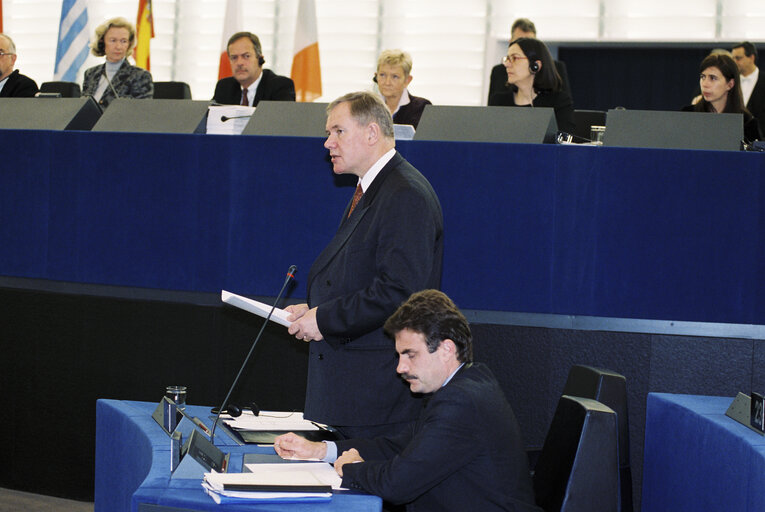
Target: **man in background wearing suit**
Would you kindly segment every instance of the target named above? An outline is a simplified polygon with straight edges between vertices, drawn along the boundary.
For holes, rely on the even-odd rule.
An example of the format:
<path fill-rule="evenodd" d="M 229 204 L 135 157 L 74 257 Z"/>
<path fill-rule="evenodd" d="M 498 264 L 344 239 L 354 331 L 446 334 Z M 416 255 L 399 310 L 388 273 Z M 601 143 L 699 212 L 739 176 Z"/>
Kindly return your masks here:
<path fill-rule="evenodd" d="M 741 77 L 740 81 L 744 102 L 748 110 L 757 120 L 759 124 L 761 133 L 765 134 L 765 77 L 760 77 L 757 62 L 757 50 L 753 43 L 745 41 L 733 47 L 732 52 L 732 56 L 738 66 Z"/>
<path fill-rule="evenodd" d="M 366 439 L 354 439 L 336 442 L 312 442 L 291 433 L 275 439 L 275 450 L 284 458 L 313 458 L 333 462 L 344 487 L 361 489 L 394 504 L 405 504 L 413 510 L 444 511 L 537 511 L 526 456 L 515 416 L 492 372 L 481 363 L 473 363 L 472 338 L 467 320 L 444 293 L 434 290 L 426 290 L 413 295 L 385 322 L 385 332 L 394 337 L 399 359 L 397 371 L 415 393 L 430 395 L 414 426 L 398 435 Z"/>
<path fill-rule="evenodd" d="M 327 107 L 327 147 L 335 174 L 352 174 L 358 177 L 356 193 L 347 207 L 334 237 L 313 263 L 307 279 L 307 303 L 287 307 L 292 315 L 289 333 L 310 343 L 305 413 L 306 418 L 335 426 L 346 437 L 368 437 L 395 432 L 404 428 L 416 418 L 422 404 L 396 375 L 396 356 L 393 343 L 381 330 L 385 321 L 414 291 L 440 287 L 443 249 L 443 219 L 439 201 L 429 182 L 396 151 L 391 113 L 377 94 L 357 91 L 338 98 Z"/>
<path fill-rule="evenodd" d="M 283 101 L 295 101 L 296 96 L 293 81 L 289 78 L 277 75 L 269 69 L 263 69 L 264 59 L 260 42 L 257 36 L 249 32 L 238 32 L 231 36 L 227 44 L 227 51 L 233 75 L 219 80 L 216 86 L 213 100 L 218 103 L 225 104 L 245 105 L 256 107 L 260 100 Z"/>
<path fill-rule="evenodd" d="M 499 63 L 492 68 L 490 76 L 490 83 L 488 97 L 489 100 L 492 95 L 498 92 L 506 92 L 509 86 L 508 81 L 507 70 L 503 63 Z M 514 41 L 522 37 L 537 38 L 535 25 L 532 21 L 526 18 L 520 18 L 515 20 L 511 27 L 511 35 L 510 42 Z M 566 66 L 562 61 L 554 60 L 555 67 L 562 80 L 562 88 L 572 97 Z"/>
<path fill-rule="evenodd" d="M 0 97 L 34 97 L 38 90 L 38 86 L 31 78 L 20 74 L 18 70 L 14 70 L 16 59 L 16 49 L 15 45 L 9 36 L 0 33 Z"/>

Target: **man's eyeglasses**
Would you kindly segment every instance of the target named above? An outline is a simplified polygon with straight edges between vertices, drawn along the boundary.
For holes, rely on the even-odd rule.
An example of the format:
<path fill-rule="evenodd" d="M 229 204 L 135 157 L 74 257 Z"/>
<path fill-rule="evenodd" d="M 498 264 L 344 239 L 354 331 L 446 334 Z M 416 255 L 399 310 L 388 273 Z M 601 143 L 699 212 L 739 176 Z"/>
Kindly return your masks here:
<path fill-rule="evenodd" d="M 14 53 L 4 52 L 6 51 L 0 50 L 0 57 L 8 55 L 9 56 L 15 55 Z"/>
<path fill-rule="evenodd" d="M 523 56 L 515 54 L 511 55 L 506 55 L 502 57 L 502 63 L 505 64 L 509 63 L 514 64 L 516 61 L 521 60 L 528 60 L 528 58 L 524 56 Z"/>

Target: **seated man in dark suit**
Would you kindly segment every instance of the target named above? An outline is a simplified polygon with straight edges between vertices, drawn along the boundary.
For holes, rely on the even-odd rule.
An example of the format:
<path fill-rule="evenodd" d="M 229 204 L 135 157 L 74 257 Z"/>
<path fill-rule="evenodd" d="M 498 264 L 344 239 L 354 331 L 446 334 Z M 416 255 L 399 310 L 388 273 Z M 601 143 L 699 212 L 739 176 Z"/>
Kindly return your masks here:
<path fill-rule="evenodd" d="M 213 100 L 217 103 L 256 106 L 261 100 L 282 101 L 295 101 L 296 95 L 293 81 L 289 78 L 277 75 L 269 69 L 263 69 L 264 59 L 260 42 L 257 36 L 249 32 L 238 32 L 231 36 L 227 44 L 227 51 L 233 75 L 219 80 L 216 86 Z"/>
<path fill-rule="evenodd" d="M 490 78 L 490 84 L 488 98 L 498 92 L 506 92 L 508 89 L 507 76 L 507 72 L 503 63 L 499 63 L 492 68 Z M 532 38 L 536 38 L 536 29 L 534 23 L 530 20 L 526 18 L 518 18 L 512 25 L 510 42 L 514 41 L 522 37 Z M 554 60 L 554 64 L 557 71 L 561 78 L 562 84 L 562 89 L 567 92 L 568 96 L 572 98 L 566 64 L 558 60 Z"/>
<path fill-rule="evenodd" d="M 9 36 L 0 33 L 0 97 L 34 97 L 39 90 L 37 85 L 31 78 L 20 74 L 18 70 L 14 70 L 16 59 L 16 49 L 15 45 Z"/>
<path fill-rule="evenodd" d="M 537 511 L 526 456 L 515 416 L 492 372 L 484 365 L 472 361 L 472 337 L 467 320 L 447 296 L 436 290 L 425 290 L 412 295 L 385 323 L 385 332 L 394 338 L 399 358 L 397 371 L 408 384 L 413 393 L 427 395 L 426 403 L 416 423 L 407 430 L 393 436 L 332 442 L 311 442 L 290 432 L 275 439 L 275 451 L 284 458 L 313 458 L 333 462 L 344 487 L 361 489 L 394 504 L 407 504 L 407 508 L 432 511 Z"/>

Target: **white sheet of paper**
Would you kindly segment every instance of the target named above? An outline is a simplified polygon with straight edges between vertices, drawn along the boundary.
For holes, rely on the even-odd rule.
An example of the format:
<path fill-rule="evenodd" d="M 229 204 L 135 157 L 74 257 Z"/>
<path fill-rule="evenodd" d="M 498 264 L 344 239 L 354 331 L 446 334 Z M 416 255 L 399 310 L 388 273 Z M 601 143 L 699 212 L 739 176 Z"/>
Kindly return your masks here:
<path fill-rule="evenodd" d="M 284 478 L 291 478 L 290 473 L 303 473 L 308 472 L 321 483 L 327 485 L 331 485 L 333 489 L 341 489 L 342 479 L 330 464 L 325 462 L 311 462 L 301 463 L 296 462 L 292 463 L 260 464 L 245 464 L 245 467 L 254 474 L 259 475 L 284 475 Z"/>
<path fill-rule="evenodd" d="M 239 417 L 235 418 L 225 414 L 221 416 L 226 425 L 232 428 L 240 430 L 261 431 L 315 431 L 320 430 L 316 423 L 304 419 L 302 412 L 262 411 L 257 417 L 250 411 L 245 410 Z"/>
<path fill-rule="evenodd" d="M 255 314 L 263 318 L 267 318 L 272 306 L 261 302 L 232 293 L 225 290 L 221 290 L 221 299 L 223 302 Z M 291 322 L 287 320 L 291 313 L 279 308 L 275 308 L 270 320 L 287 327 L 291 326 Z"/>
<path fill-rule="evenodd" d="M 206 134 L 213 134 L 237 135 L 241 134 L 246 126 L 255 110 L 255 107 L 233 105 L 209 106 L 206 128 Z M 223 121 L 224 116 L 231 119 Z"/>

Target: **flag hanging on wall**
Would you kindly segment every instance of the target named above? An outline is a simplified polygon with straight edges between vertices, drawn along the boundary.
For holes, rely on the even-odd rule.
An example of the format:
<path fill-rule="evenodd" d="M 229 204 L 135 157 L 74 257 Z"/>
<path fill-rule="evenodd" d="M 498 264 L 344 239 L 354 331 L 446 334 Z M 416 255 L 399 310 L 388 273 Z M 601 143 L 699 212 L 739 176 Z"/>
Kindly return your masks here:
<path fill-rule="evenodd" d="M 54 72 L 54 79 L 73 82 L 77 82 L 77 73 L 87 57 L 89 49 L 88 44 L 89 40 L 88 25 L 87 0 L 63 0 L 57 45 Z"/>
<path fill-rule="evenodd" d="M 151 0 L 140 0 L 139 3 L 136 27 L 136 45 L 133 56 L 137 66 L 150 71 L 150 40 L 155 37 L 154 30 L 152 4 Z"/>
<path fill-rule="evenodd" d="M 321 75 L 318 42 L 318 33 L 316 13 L 314 0 L 299 0 L 295 37 L 294 52 L 291 74 L 295 87 L 297 102 L 310 102 L 322 95 Z"/>
<path fill-rule="evenodd" d="M 229 38 L 236 33 L 242 31 L 242 9 L 240 0 L 227 0 L 223 27 L 219 68 L 219 79 L 232 76 L 232 72 L 227 52 L 227 43 Z"/>

